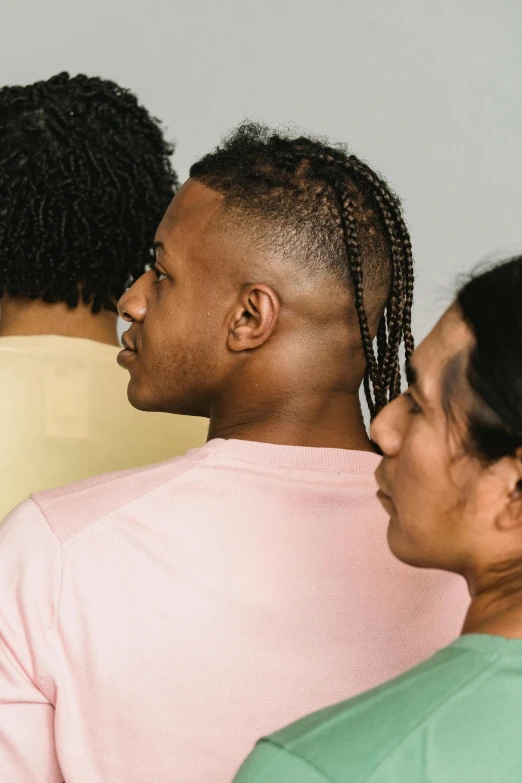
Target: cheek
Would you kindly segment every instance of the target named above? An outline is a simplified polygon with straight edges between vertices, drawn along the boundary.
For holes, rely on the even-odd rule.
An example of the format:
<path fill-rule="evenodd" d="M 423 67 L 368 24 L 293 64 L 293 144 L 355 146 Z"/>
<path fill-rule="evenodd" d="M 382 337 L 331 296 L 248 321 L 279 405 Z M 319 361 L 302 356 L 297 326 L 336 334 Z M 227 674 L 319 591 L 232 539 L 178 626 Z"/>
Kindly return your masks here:
<path fill-rule="evenodd" d="M 402 462 L 397 465 L 395 501 L 396 514 L 390 523 L 388 539 L 391 550 L 400 560 L 414 566 L 437 568 L 461 572 L 464 559 L 462 540 L 462 532 L 466 525 L 468 495 L 464 497 L 452 474 L 452 467 L 445 452 L 439 453 L 434 449 L 416 448 L 413 443 L 411 450 L 405 454 Z"/>
<path fill-rule="evenodd" d="M 404 530 L 415 536 L 415 532 L 426 533 L 435 525 L 435 520 L 445 515 L 458 501 L 456 488 L 448 470 L 448 458 L 445 450 L 437 450 L 436 446 L 437 440 L 433 437 L 424 437 L 422 431 L 416 434 L 411 434 L 406 440 L 397 459 L 395 470 L 393 498 L 397 511 L 398 520 Z"/>
<path fill-rule="evenodd" d="M 413 498 L 424 493 L 431 484 L 432 468 L 433 464 L 419 440 L 411 436 L 403 444 L 396 463 L 394 482 L 394 499 L 396 503 L 406 509 Z"/>
<path fill-rule="evenodd" d="M 167 292 L 151 297 L 143 327 L 143 341 L 148 357 L 157 360 L 161 358 L 165 359 L 179 350 L 186 340 L 185 333 L 187 325 L 186 308 L 184 302 L 179 300 Z"/>
<path fill-rule="evenodd" d="M 174 398 L 202 385 L 213 377 L 220 336 L 217 332 L 216 319 L 206 315 L 203 304 L 193 304 L 188 296 L 182 302 L 180 297 L 170 297 L 164 296 L 148 312 L 143 331 L 144 355 L 146 366 L 146 374 L 149 385 L 163 395 Z"/>

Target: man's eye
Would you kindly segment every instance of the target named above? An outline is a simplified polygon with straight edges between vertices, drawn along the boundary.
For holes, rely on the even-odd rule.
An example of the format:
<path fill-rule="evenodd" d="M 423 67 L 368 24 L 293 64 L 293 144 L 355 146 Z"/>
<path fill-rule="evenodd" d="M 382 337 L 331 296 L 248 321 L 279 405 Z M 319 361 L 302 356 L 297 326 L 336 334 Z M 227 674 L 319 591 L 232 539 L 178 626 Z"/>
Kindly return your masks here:
<path fill-rule="evenodd" d="M 403 397 L 408 400 L 409 408 L 409 413 L 413 415 L 419 414 L 423 411 L 416 401 L 413 396 L 409 391 L 404 391 Z"/>
<path fill-rule="evenodd" d="M 155 284 L 156 282 L 156 284 L 163 281 L 163 280 L 167 279 L 165 274 L 158 269 L 155 265 L 151 265 L 151 271 L 155 274 L 156 278 Z"/>

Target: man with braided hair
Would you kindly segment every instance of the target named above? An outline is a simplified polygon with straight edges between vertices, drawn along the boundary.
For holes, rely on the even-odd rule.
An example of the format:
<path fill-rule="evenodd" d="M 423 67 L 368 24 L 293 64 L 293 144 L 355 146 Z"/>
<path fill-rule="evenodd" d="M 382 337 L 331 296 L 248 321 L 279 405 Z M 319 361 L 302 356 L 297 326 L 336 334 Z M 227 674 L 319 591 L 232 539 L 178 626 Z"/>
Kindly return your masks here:
<path fill-rule="evenodd" d="M 208 444 L 159 466 L 104 477 L 35 496 L 12 515 L 0 535 L 0 627 L 7 627 L 5 672 L 0 674 L 0 768 L 20 780 L 76 781 L 222 783 L 228 782 L 255 739 L 308 712 L 376 685 L 418 662 L 457 636 L 468 600 L 458 578 L 413 570 L 395 562 L 386 545 L 387 520 L 376 500 L 373 473 L 378 459 L 367 436 L 359 403 L 359 388 L 364 378 L 372 415 L 399 391 L 399 347 L 411 352 L 412 257 L 408 235 L 396 197 L 368 166 L 339 148 L 305 137 L 295 139 L 248 123 L 191 168 L 191 175 L 172 202 L 156 233 L 155 263 L 120 300 L 119 312 L 130 324 L 118 362 L 130 372 L 129 400 L 140 409 L 211 417 Z"/>
<path fill-rule="evenodd" d="M 0 518 L 32 491 L 42 490 L 110 470 L 135 467 L 176 455 L 205 441 L 205 421 L 175 417 L 148 417 L 132 409 L 126 400 L 124 380 L 115 363 L 118 347 L 116 303 L 128 283 L 141 275 L 148 263 L 154 232 L 178 184 L 170 163 L 171 146 L 165 142 L 159 125 L 130 92 L 109 81 L 63 73 L 44 82 L 0 89 L 0 403 L 2 418 Z"/>

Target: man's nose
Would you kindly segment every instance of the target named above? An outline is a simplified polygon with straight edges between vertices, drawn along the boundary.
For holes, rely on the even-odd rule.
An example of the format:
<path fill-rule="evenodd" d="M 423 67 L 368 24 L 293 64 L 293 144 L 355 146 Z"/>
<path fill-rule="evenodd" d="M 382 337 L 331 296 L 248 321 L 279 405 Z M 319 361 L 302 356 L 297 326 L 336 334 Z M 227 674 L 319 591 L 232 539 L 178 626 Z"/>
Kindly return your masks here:
<path fill-rule="evenodd" d="M 146 299 L 143 293 L 141 283 L 143 278 L 139 278 L 122 296 L 119 301 L 117 306 L 120 317 L 127 322 L 142 322 L 146 313 Z"/>

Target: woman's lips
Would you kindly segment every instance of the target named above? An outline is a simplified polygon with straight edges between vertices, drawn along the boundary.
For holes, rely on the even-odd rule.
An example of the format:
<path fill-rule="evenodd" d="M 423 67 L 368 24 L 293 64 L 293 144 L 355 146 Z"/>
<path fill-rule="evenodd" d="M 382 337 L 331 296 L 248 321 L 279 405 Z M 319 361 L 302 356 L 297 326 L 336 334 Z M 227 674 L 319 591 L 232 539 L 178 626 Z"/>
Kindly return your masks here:
<path fill-rule="evenodd" d="M 394 505 L 392 500 L 390 496 L 385 493 L 382 489 L 379 489 L 377 493 L 377 497 L 384 508 L 390 513 L 395 509 Z"/>

